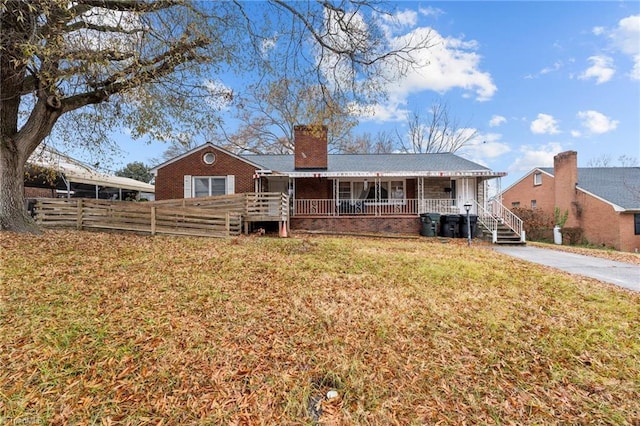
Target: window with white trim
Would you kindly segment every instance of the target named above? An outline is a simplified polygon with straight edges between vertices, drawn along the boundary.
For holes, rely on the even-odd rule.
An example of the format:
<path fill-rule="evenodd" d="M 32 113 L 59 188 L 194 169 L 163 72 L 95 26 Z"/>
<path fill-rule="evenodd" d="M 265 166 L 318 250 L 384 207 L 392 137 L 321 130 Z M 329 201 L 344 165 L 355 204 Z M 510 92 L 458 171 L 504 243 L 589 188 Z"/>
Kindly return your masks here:
<path fill-rule="evenodd" d="M 341 200 L 347 200 L 352 198 L 351 195 L 351 182 L 345 181 L 340 181 L 339 183 L 338 194 L 338 198 Z"/>
<path fill-rule="evenodd" d="M 224 195 L 226 186 L 226 177 L 193 177 L 193 193 L 194 197 L 203 197 L 215 195 Z"/>
<path fill-rule="evenodd" d="M 376 187 L 375 182 L 366 180 L 352 181 L 344 181 L 340 180 L 338 187 L 338 199 L 345 200 L 345 199 L 376 200 Z M 386 180 L 380 182 L 379 200 L 386 200 L 392 199 L 396 200 L 406 200 L 406 180 Z"/>
<path fill-rule="evenodd" d="M 531 200 L 531 209 L 535 209 L 537 206 L 537 200 Z"/>
<path fill-rule="evenodd" d="M 534 186 L 537 186 L 542 184 L 542 173 L 540 172 L 535 172 L 533 178 L 534 182 Z"/>
<path fill-rule="evenodd" d="M 235 175 L 221 176 L 195 176 L 185 175 L 184 177 L 185 185 L 184 198 L 199 197 L 204 197 L 218 195 L 234 194 L 235 189 Z"/>

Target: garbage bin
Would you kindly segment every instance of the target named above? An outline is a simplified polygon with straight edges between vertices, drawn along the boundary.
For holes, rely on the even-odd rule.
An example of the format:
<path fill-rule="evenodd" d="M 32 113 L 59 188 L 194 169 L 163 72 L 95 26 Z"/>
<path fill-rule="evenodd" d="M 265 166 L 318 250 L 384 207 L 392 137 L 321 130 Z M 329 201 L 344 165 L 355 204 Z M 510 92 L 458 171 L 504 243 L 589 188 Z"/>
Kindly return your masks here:
<path fill-rule="evenodd" d="M 442 215 L 440 219 L 440 235 L 444 237 L 455 238 L 460 237 L 460 215 L 451 215 Z"/>
<path fill-rule="evenodd" d="M 460 215 L 460 237 L 465 238 L 469 237 L 467 230 L 467 218 L 466 214 L 464 215 Z M 471 238 L 473 238 L 476 234 L 477 222 L 478 216 L 469 214 L 469 221 L 471 233 Z"/>
<path fill-rule="evenodd" d="M 439 234 L 440 226 L 440 213 L 424 213 L 420 215 L 421 224 L 420 235 L 430 237 L 434 237 Z"/>

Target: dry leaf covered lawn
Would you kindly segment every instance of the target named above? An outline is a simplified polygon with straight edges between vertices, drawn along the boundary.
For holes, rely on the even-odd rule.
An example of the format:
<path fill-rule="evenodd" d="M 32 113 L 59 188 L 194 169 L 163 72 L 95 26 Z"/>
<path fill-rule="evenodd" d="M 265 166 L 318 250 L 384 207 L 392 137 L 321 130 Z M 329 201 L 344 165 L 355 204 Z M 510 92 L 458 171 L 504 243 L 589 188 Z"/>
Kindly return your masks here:
<path fill-rule="evenodd" d="M 458 424 L 640 424 L 640 296 L 588 279 L 579 279 L 501 255 L 481 246 L 472 247 L 429 240 L 388 240 L 320 237 L 283 239 L 247 237 L 230 240 L 158 237 L 49 230 L 41 237 L 1 234 L 0 341 L 0 424 L 334 424 L 359 425 Z M 338 391 L 338 397 L 326 400 L 328 390 Z"/>

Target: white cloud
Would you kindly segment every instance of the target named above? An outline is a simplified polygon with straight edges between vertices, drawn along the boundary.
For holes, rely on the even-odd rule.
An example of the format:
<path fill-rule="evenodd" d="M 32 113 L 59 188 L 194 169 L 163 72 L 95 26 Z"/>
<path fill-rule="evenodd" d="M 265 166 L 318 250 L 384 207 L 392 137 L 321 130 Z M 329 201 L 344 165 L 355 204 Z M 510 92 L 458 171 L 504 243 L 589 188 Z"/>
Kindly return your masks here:
<path fill-rule="evenodd" d="M 593 110 L 589 110 L 587 111 L 582 111 L 578 112 L 577 116 L 581 121 L 581 125 L 591 134 L 603 134 L 616 129 L 620 121 L 613 120 L 601 113 Z"/>
<path fill-rule="evenodd" d="M 207 104 L 218 110 L 223 110 L 227 108 L 230 104 L 233 98 L 233 90 L 229 87 L 225 85 L 222 81 L 218 80 L 205 80 L 204 84 L 206 88 L 209 93 L 209 95 L 206 99 Z"/>
<path fill-rule="evenodd" d="M 430 6 L 426 6 L 428 7 L 420 7 L 419 10 L 420 13 L 425 16 L 431 16 L 438 17 L 443 14 L 446 13 L 441 9 Z"/>
<path fill-rule="evenodd" d="M 489 126 L 492 127 L 496 127 L 506 123 L 507 119 L 503 116 L 497 115 L 493 115 L 489 122 Z"/>
<path fill-rule="evenodd" d="M 460 149 L 458 153 L 471 161 L 487 166 L 489 160 L 499 157 L 511 151 L 510 145 L 501 141 L 502 135 L 497 133 L 488 133 L 486 134 L 478 134 L 473 140 L 469 141 L 468 145 Z"/>
<path fill-rule="evenodd" d="M 137 13 L 117 11 L 98 7 L 93 7 L 75 19 L 90 24 L 100 29 L 89 28 L 77 30 L 66 35 L 67 48 L 72 51 L 79 49 L 86 49 L 94 51 L 111 50 L 133 54 L 137 51 L 144 25 L 140 17 Z"/>
<path fill-rule="evenodd" d="M 509 173 L 519 173 L 525 171 L 529 171 L 537 167 L 553 167 L 553 157 L 564 150 L 559 143 L 552 142 L 541 146 L 532 147 L 530 146 L 521 146 L 520 151 L 521 155 L 511 165 L 508 170 Z"/>
<path fill-rule="evenodd" d="M 413 27 L 416 25 L 418 17 L 418 12 L 411 10 L 404 10 L 391 15 L 385 14 L 380 14 L 381 21 L 383 22 L 382 26 L 388 37 L 392 34 L 396 33 L 404 29 Z"/>
<path fill-rule="evenodd" d="M 640 42 L 640 15 L 631 15 L 620 20 L 617 26 L 611 30 L 601 27 L 597 27 L 592 30 L 594 34 L 600 36 L 605 36 L 610 40 L 612 49 L 629 57 L 633 63 L 632 69 L 628 74 L 632 80 L 640 80 Z"/>
<path fill-rule="evenodd" d="M 488 101 L 498 91 L 489 73 L 480 71 L 479 67 L 481 58 L 476 52 L 478 47 L 476 41 L 467 41 L 450 37 L 444 38 L 433 29 L 421 27 L 393 41 L 398 45 L 402 45 L 413 39 L 431 38 L 432 48 L 414 53 L 413 58 L 421 67 L 412 69 L 404 79 L 398 82 L 397 86 L 391 88 L 391 92 L 406 97 L 408 93 L 430 90 L 440 93 L 444 93 L 455 88 L 460 88 L 475 95 L 477 101 Z"/>
<path fill-rule="evenodd" d="M 385 104 L 372 108 L 375 118 L 368 114 L 363 114 L 363 119 L 374 119 L 378 121 L 397 121 L 406 115 L 405 107 L 409 96 L 429 91 L 443 94 L 454 89 L 461 89 L 463 97 L 472 97 L 479 101 L 486 101 L 491 99 L 497 90 L 490 73 L 482 71 L 480 67 L 481 57 L 478 53 L 479 46 L 475 40 L 443 36 L 430 27 L 417 27 L 407 32 L 406 28 L 416 25 L 418 16 L 415 12 L 403 11 L 390 17 L 379 16 L 380 21 L 391 48 L 403 49 L 404 47 L 414 45 L 416 40 L 428 40 L 429 48 L 416 50 L 407 54 L 416 65 L 408 68 L 406 73 L 398 78 L 398 64 L 392 61 L 384 65 L 379 74 L 380 79 L 374 83 L 383 85 L 388 99 Z M 325 56 L 323 66 L 334 76 L 339 75 L 352 76 L 353 69 L 336 69 L 336 65 Z M 356 14 L 349 22 L 363 34 L 369 30 L 362 16 Z M 336 35 L 329 41 L 340 48 L 347 40 L 343 40 L 340 35 L 342 32 L 336 30 Z M 435 14 L 437 10 L 427 9 L 420 9 L 420 14 Z M 394 35 L 400 29 L 404 34 Z M 360 82 L 365 86 L 371 82 Z M 331 15 L 326 17 L 331 22 Z"/>
<path fill-rule="evenodd" d="M 401 46 L 417 39 L 429 38 L 433 47 L 417 52 L 412 52 L 412 58 L 416 63 L 416 67 L 409 69 L 407 74 L 399 79 L 387 79 L 387 85 L 388 101 L 383 105 L 379 105 L 373 108 L 374 117 L 364 115 L 362 119 L 373 119 L 377 121 L 397 121 L 406 119 L 406 111 L 405 107 L 409 95 L 427 91 L 433 91 L 441 94 L 457 88 L 466 91 L 463 95 L 473 95 L 477 101 L 487 101 L 498 91 L 489 73 L 480 71 L 479 66 L 481 57 L 476 52 L 478 46 L 477 42 L 453 38 L 445 38 L 431 28 L 421 26 L 402 36 L 396 37 L 391 40 L 392 45 Z"/>
<path fill-rule="evenodd" d="M 615 45 L 621 52 L 630 56 L 635 56 L 640 54 L 640 43 L 638 42 L 640 39 L 640 15 L 634 15 L 622 19 L 618 22 L 618 26 L 611 32 L 609 36 L 613 41 Z"/>
<path fill-rule="evenodd" d="M 359 119 L 364 122 L 368 121 L 372 121 L 380 123 L 391 122 L 401 122 L 406 121 L 409 111 L 400 104 L 393 102 L 395 103 L 379 104 L 369 106 L 351 105 L 349 109 L 353 115 L 358 116 Z"/>
<path fill-rule="evenodd" d="M 634 64 L 632 70 L 629 74 L 632 79 L 640 81 L 640 15 L 633 15 L 620 20 L 618 26 L 611 35 L 615 45 L 619 48 L 621 52 L 631 57 Z"/>
<path fill-rule="evenodd" d="M 266 54 L 272 50 L 276 47 L 278 37 L 276 36 L 272 36 L 274 37 L 263 39 L 261 47 L 261 51 L 263 55 Z"/>
<path fill-rule="evenodd" d="M 557 120 L 552 116 L 547 114 L 539 113 L 536 120 L 532 121 L 530 127 L 531 132 L 535 134 L 556 134 L 560 132 L 557 126 Z"/>
<path fill-rule="evenodd" d="M 632 70 L 629 75 L 632 79 L 636 80 L 640 80 L 640 54 L 635 56 L 634 55 L 633 61 L 634 59 L 634 65 Z"/>
<path fill-rule="evenodd" d="M 540 72 L 541 75 L 543 75 L 551 73 L 560 70 L 564 64 L 560 61 L 556 61 L 552 66 L 543 68 Z"/>
<path fill-rule="evenodd" d="M 580 79 L 585 80 L 595 78 L 598 85 L 609 81 L 615 73 L 615 69 L 613 66 L 613 59 L 607 56 L 601 55 L 588 57 L 588 60 L 593 64 L 577 77 Z"/>

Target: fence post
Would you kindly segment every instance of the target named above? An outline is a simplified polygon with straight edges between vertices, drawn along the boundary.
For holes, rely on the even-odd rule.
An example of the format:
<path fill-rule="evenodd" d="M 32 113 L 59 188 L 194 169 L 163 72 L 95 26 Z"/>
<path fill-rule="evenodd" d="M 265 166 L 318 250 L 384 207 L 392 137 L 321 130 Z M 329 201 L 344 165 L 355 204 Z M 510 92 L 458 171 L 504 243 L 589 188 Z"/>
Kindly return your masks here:
<path fill-rule="evenodd" d="M 228 238 L 230 235 L 230 213 L 228 212 L 226 212 L 225 217 L 225 225 L 227 236 Z"/>
<path fill-rule="evenodd" d="M 150 211 L 151 216 L 150 220 L 151 226 L 151 234 L 153 237 L 156 233 L 156 207 L 157 206 L 153 205 L 151 207 L 151 213 Z"/>
<path fill-rule="evenodd" d="M 83 226 L 83 199 L 78 197 L 76 205 L 77 209 L 77 218 L 76 227 L 78 231 L 82 230 Z"/>

